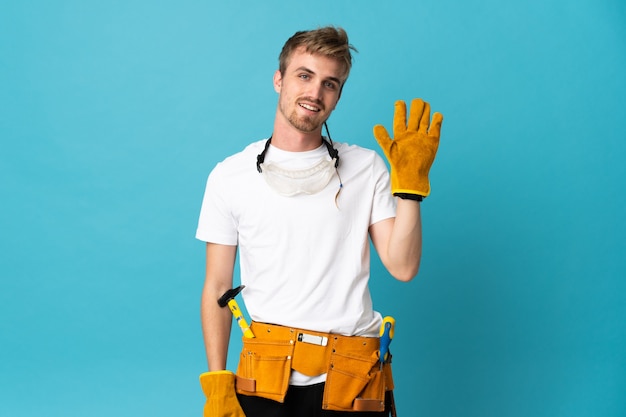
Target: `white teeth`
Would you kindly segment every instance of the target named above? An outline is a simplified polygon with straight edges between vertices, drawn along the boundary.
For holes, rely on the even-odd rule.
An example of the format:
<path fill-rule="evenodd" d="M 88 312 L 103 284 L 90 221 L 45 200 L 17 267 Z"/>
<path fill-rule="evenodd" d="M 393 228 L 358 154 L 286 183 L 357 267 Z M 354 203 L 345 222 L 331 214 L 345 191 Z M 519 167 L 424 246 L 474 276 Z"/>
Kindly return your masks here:
<path fill-rule="evenodd" d="M 302 103 L 300 103 L 300 107 L 301 106 L 306 109 L 312 111 L 318 112 L 319 110 L 319 108 L 312 106 L 308 104 Z"/>

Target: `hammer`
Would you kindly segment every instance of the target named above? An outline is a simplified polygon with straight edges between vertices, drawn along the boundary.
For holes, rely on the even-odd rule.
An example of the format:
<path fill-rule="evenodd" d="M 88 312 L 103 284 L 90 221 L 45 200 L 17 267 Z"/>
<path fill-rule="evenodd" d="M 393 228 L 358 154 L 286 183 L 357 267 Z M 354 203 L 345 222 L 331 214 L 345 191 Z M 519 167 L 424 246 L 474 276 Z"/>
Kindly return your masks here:
<path fill-rule="evenodd" d="M 249 326 L 246 321 L 235 299 L 235 297 L 245 288 L 244 284 L 238 287 L 227 291 L 217 300 L 218 304 L 221 308 L 228 306 L 233 315 L 237 322 L 243 333 L 244 337 L 249 338 L 253 338 L 255 337 Z"/>

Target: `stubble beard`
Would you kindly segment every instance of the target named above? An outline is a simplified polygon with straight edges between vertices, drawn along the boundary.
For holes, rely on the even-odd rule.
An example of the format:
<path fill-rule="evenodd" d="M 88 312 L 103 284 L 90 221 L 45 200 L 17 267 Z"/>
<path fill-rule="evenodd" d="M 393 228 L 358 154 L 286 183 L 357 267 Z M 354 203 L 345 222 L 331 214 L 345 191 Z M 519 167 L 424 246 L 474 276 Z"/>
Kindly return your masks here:
<path fill-rule="evenodd" d="M 298 104 L 296 102 L 295 107 L 288 115 L 285 108 L 281 105 L 280 110 L 283 115 L 293 127 L 302 132 L 309 133 L 313 132 L 321 128 L 323 121 L 318 117 L 302 116 L 297 113 L 297 108 Z"/>
<path fill-rule="evenodd" d="M 322 125 L 314 119 L 315 118 L 298 116 L 295 111 L 289 115 L 288 119 L 291 125 L 300 131 L 309 133 L 314 131 Z"/>

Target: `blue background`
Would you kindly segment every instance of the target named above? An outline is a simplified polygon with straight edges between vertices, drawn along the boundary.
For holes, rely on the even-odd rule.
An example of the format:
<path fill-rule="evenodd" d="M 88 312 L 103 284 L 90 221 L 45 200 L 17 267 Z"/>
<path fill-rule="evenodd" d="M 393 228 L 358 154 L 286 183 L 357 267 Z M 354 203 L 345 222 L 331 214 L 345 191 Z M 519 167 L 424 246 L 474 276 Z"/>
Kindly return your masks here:
<path fill-rule="evenodd" d="M 434 1 L 180 1 L 113 0 L 107 1 L 3 1 L 0 12 L 0 416 L 201 416 L 203 400 L 197 378 L 206 368 L 199 321 L 199 302 L 204 270 L 204 245 L 193 238 L 206 176 L 216 161 L 271 133 L 276 97 L 271 83 L 281 45 L 294 31 L 329 24 L 344 26 L 359 51 L 343 97 L 329 124 L 334 139 L 378 149 L 370 131 L 375 122 L 391 126 L 394 100 L 423 97 L 445 116 L 440 150 L 431 174 L 433 192 L 423 205 L 424 253 L 420 276 L 408 285 L 393 281 L 375 260 L 372 288 L 377 309 L 397 318 L 396 338 L 392 346 L 400 416 L 569 416 L 626 416 L 626 268 L 624 236 L 626 133 L 626 4 L 622 0 Z M 234 340 L 228 365 L 233 369 L 239 344 Z"/>

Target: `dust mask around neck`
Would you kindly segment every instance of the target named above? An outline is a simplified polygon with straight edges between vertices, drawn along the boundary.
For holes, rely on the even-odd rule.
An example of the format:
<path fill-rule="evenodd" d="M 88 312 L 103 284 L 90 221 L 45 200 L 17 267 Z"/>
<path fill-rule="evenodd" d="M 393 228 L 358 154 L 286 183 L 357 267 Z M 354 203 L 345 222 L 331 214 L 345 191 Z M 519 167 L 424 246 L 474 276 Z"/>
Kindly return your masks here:
<path fill-rule="evenodd" d="M 335 196 L 335 205 L 342 189 L 343 185 L 338 169 L 339 163 L 339 153 L 334 147 L 326 121 L 324 124 L 328 139 L 321 137 L 322 142 L 326 147 L 330 160 L 325 157 L 310 167 L 303 169 L 294 169 L 282 167 L 276 163 L 269 162 L 265 164 L 265 157 L 267 152 L 270 147 L 272 136 L 267 140 L 263 150 L 257 157 L 256 166 L 258 172 L 262 174 L 267 184 L 277 193 L 284 196 L 294 196 L 300 194 L 314 194 L 319 192 L 325 188 L 330 182 L 334 175 L 337 175 L 339 182 L 339 188 Z"/>
<path fill-rule="evenodd" d="M 264 163 L 260 163 L 261 171 L 266 183 L 276 192 L 280 195 L 289 197 L 301 194 L 305 194 L 309 195 L 318 193 L 325 188 L 336 173 L 336 157 L 331 160 L 324 158 L 309 168 L 297 170 L 288 169 L 272 162 Z"/>

